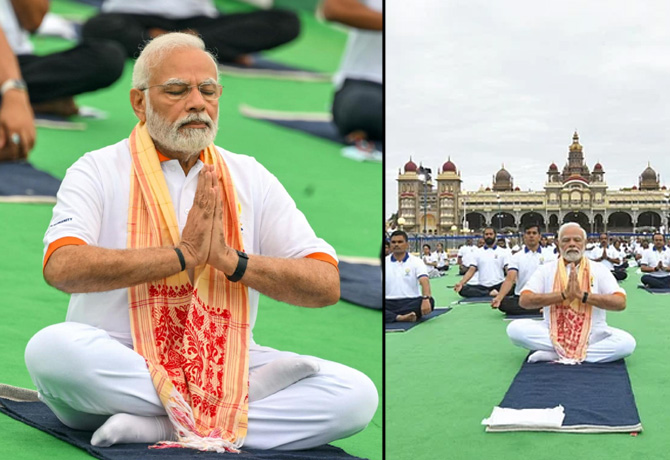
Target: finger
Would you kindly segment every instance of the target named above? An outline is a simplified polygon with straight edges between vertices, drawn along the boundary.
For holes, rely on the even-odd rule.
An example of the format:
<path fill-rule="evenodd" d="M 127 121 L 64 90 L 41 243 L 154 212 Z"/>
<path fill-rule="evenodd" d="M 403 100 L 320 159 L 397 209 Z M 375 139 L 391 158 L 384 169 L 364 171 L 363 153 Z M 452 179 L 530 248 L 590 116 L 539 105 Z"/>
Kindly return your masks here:
<path fill-rule="evenodd" d="M 30 150 L 30 140 L 27 134 L 24 133 L 21 137 L 21 140 L 19 152 L 19 158 L 23 159 L 27 158 L 28 154 Z"/>

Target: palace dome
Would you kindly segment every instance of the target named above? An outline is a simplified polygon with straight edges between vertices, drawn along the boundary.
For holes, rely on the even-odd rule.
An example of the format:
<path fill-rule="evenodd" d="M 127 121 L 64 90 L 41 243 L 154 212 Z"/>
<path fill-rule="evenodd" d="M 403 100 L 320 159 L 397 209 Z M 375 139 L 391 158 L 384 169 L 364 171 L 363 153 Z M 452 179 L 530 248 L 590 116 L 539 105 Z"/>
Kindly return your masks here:
<path fill-rule="evenodd" d="M 411 160 L 411 156 L 410 159 L 404 166 L 404 171 L 407 172 L 416 172 L 417 170 L 417 165 Z"/>

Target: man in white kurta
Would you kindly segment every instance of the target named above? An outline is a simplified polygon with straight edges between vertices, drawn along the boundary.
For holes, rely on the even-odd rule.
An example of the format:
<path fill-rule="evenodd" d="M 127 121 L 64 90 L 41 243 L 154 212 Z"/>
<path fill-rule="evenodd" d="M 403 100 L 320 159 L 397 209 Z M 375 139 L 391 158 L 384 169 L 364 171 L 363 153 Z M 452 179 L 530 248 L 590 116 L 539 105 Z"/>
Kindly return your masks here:
<path fill-rule="evenodd" d="M 150 132 L 156 146 L 161 167 L 182 239 L 178 247 L 127 249 L 131 161 L 128 139 L 85 155 L 69 169 L 63 181 L 45 239 L 44 274 L 49 283 L 72 294 L 65 323 L 53 325 L 35 334 L 26 348 L 26 364 L 41 398 L 66 425 L 81 430 L 96 430 L 93 444 L 108 445 L 118 442 L 156 442 L 170 437 L 170 426 L 142 356 L 134 351 L 129 319 L 127 286 L 146 282 L 148 272 L 163 273 L 159 278 L 198 266 L 189 248 L 198 248 L 198 225 L 202 204 L 201 172 L 212 173 L 197 152 L 181 156 L 170 147 L 170 137 Z M 333 281 L 337 286 L 336 256 L 332 247 L 316 236 L 279 181 L 253 158 L 216 148 L 229 170 L 239 204 L 240 229 L 249 264 L 239 282 L 248 286 L 251 329 L 256 321 L 259 291 L 284 301 L 306 306 L 331 304 L 335 298 L 317 300 L 319 290 L 328 292 Z M 317 371 L 270 394 L 252 394 L 252 387 L 267 365 L 298 356 L 256 344 L 251 336 L 249 354 L 249 394 L 248 429 L 244 446 L 263 449 L 305 449 L 356 433 L 368 424 L 377 407 L 377 391 L 369 378 L 360 372 L 338 363 L 309 357 Z M 137 67 L 144 62 L 141 55 L 137 62 L 131 93 L 133 108 L 141 121 L 151 125 L 151 117 L 175 118 L 177 143 L 200 136 L 187 129 L 216 131 L 218 100 L 203 85 L 218 80 L 216 61 L 204 51 L 202 41 L 188 34 L 167 34 L 151 42 L 176 44 L 162 55 L 161 63 L 151 66 L 147 85 L 140 84 Z M 266 283 L 274 276 L 285 287 L 271 288 L 253 280 L 267 262 Z M 296 273 L 309 284 L 303 286 L 288 274 Z M 125 415 L 117 425 L 109 426 L 117 415 Z M 137 254 L 152 254 L 145 260 L 138 260 Z M 242 257 L 235 258 L 239 270 Z"/>
<path fill-rule="evenodd" d="M 577 223 L 563 224 L 559 232 L 559 247 L 561 251 L 561 258 L 548 264 L 539 267 L 521 291 L 520 305 L 525 308 L 543 307 L 544 320 L 540 321 L 525 319 L 516 320 L 510 323 L 507 329 L 508 336 L 515 345 L 537 351 L 529 356 L 529 362 L 560 360 L 550 335 L 551 311 L 554 305 L 575 298 L 581 298 L 583 303 L 592 304 L 592 317 L 590 334 L 585 362 L 609 362 L 628 356 L 634 351 L 636 343 L 634 338 L 625 331 L 608 326 L 606 322 L 606 310 L 620 311 L 625 308 L 625 291 L 619 285 L 609 270 L 601 264 L 592 262 L 583 256 L 586 239 L 586 234 Z M 572 277 L 565 291 L 554 292 L 554 280 L 558 264 L 567 264 L 568 276 L 579 268 L 578 263 L 590 264 L 590 292 L 580 292 L 576 276 Z"/>
<path fill-rule="evenodd" d="M 420 319 L 422 315 L 430 313 L 434 308 L 434 300 L 431 295 L 431 291 L 426 266 L 421 259 L 412 255 L 407 252 L 408 246 L 407 234 L 402 231 L 395 231 L 391 236 L 391 252 L 385 259 L 385 323 L 399 321 L 414 322 Z"/>
<path fill-rule="evenodd" d="M 653 235 L 653 246 L 644 251 L 639 261 L 640 268 L 643 273 L 641 280 L 642 283 L 651 288 L 660 289 L 666 289 L 670 288 L 670 249 L 666 246 L 664 235 L 657 233 Z"/>
<path fill-rule="evenodd" d="M 519 300 L 522 289 L 530 278 L 537 270 L 541 266 L 555 260 L 556 256 L 550 246 L 543 248 L 539 245 L 540 235 L 539 225 L 531 224 L 524 229 L 524 248 L 509 258 L 508 269 L 505 280 L 502 285 L 499 292 L 491 302 L 492 308 L 497 308 L 509 315 L 518 315 L 538 312 L 540 310 L 529 310 L 519 307 Z M 507 295 L 514 288 L 513 296 Z"/>

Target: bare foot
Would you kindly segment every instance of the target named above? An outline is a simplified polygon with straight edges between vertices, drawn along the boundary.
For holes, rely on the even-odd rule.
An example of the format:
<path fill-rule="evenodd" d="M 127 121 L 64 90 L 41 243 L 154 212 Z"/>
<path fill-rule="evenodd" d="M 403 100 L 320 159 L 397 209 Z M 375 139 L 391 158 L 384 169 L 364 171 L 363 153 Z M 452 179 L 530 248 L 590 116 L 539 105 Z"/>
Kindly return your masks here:
<path fill-rule="evenodd" d="M 363 141 L 367 141 L 367 134 L 365 131 L 359 130 L 355 130 L 357 131 L 353 131 L 346 136 L 345 139 L 347 142 L 357 144 L 355 143 L 359 143 Z"/>
<path fill-rule="evenodd" d="M 251 67 L 254 63 L 254 58 L 250 55 L 240 55 L 235 58 L 233 62 L 240 65 L 247 67 Z"/>
<path fill-rule="evenodd" d="M 397 315 L 396 320 L 396 321 L 401 322 L 416 322 L 417 320 L 416 314 L 414 312 L 410 312 L 410 313 L 403 315 Z"/>
<path fill-rule="evenodd" d="M 498 290 L 494 289 L 489 292 L 489 296 L 490 296 L 494 297 L 498 295 Z"/>
<path fill-rule="evenodd" d="M 48 114 L 66 117 L 72 116 L 78 114 L 79 110 L 72 97 L 65 97 L 67 98 L 56 99 L 40 103 L 36 103 L 32 104 L 33 111 L 37 114 Z"/>
<path fill-rule="evenodd" d="M 152 39 L 164 34 L 167 33 L 167 30 L 159 28 L 150 28 L 149 27 L 148 32 L 149 35 Z"/>

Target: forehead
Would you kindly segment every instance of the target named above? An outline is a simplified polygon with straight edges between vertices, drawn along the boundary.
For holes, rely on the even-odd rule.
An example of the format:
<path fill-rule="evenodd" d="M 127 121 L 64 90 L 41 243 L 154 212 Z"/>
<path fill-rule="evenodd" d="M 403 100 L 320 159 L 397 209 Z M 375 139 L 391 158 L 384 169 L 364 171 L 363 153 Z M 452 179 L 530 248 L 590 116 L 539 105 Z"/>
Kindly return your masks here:
<path fill-rule="evenodd" d="M 404 243 L 405 241 L 404 237 L 400 236 L 396 236 L 391 238 L 391 243 Z"/>
<path fill-rule="evenodd" d="M 573 227 L 569 227 L 564 230 L 562 234 L 561 239 L 572 238 L 576 238 L 583 239 L 583 235 L 581 230 L 577 228 Z"/>
<path fill-rule="evenodd" d="M 484 234 L 494 234 L 494 230 L 492 229 L 486 229 L 484 232 Z"/>
<path fill-rule="evenodd" d="M 210 78 L 217 79 L 217 69 L 211 58 L 204 51 L 194 48 L 180 48 L 165 54 L 158 64 L 154 68 L 152 75 L 153 84 L 160 83 L 173 78 L 179 79 L 193 83 L 198 83 Z"/>

